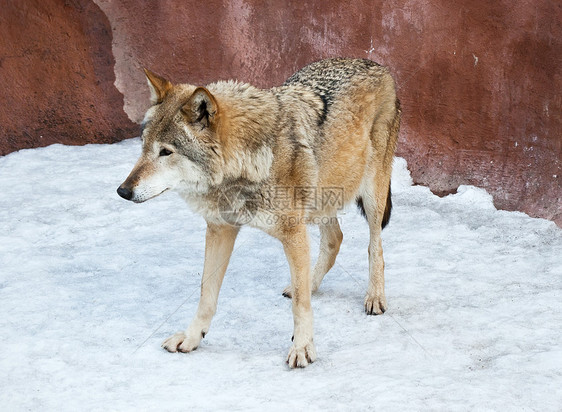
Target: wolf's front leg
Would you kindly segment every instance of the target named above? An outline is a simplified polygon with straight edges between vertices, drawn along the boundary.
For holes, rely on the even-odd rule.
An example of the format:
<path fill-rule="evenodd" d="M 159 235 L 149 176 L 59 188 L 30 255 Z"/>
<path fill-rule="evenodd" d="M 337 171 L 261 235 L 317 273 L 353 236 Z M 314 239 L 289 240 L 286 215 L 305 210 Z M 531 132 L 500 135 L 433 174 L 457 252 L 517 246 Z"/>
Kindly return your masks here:
<path fill-rule="evenodd" d="M 162 347 L 171 352 L 189 352 L 195 350 L 204 336 L 208 332 L 211 321 L 216 311 L 219 293 L 227 266 L 230 258 L 239 228 L 228 225 L 216 225 L 208 224 L 206 234 L 205 259 L 201 287 L 201 295 L 197 312 L 191 324 L 185 332 L 179 332 L 164 341 Z"/>
<path fill-rule="evenodd" d="M 301 367 L 305 367 L 316 359 L 316 353 L 313 341 L 313 317 L 311 305 L 311 291 L 309 245 L 308 237 L 305 224 L 286 231 L 282 239 L 284 250 L 288 260 L 291 274 L 292 304 L 294 323 L 293 345 L 290 350 L 288 355 L 287 362 L 290 368 Z"/>

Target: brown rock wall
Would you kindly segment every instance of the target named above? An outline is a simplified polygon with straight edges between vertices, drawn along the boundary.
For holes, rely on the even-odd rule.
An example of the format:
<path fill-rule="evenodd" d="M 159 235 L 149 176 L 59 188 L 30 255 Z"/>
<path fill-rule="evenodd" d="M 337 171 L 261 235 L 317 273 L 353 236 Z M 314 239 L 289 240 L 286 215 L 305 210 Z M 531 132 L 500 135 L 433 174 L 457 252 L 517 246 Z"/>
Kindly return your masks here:
<path fill-rule="evenodd" d="M 50 0 L 4 0 L 0 17 L 0 78 L 2 82 L 0 95 L 0 155 L 24 148 L 43 146 L 54 143 L 74 144 L 114 142 L 133 135 L 138 127 L 128 119 L 122 108 L 123 97 L 114 86 L 113 58 L 111 48 L 111 28 L 105 15 L 93 2 L 85 0 L 66 1 Z"/>

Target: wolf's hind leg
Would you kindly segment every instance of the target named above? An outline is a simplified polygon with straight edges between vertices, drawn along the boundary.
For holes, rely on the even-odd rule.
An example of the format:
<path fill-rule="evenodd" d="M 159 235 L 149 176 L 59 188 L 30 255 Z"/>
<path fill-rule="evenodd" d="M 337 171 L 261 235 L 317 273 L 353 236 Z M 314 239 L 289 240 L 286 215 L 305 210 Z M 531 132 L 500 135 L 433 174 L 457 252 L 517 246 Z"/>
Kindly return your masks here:
<path fill-rule="evenodd" d="M 391 204 L 390 197 L 390 184 L 395 147 L 397 142 L 401 114 L 399 100 L 393 97 L 392 102 L 387 105 L 387 121 L 383 121 L 382 117 L 375 122 L 371 131 L 371 141 L 377 149 L 371 162 L 377 166 L 369 171 L 363 178 L 362 187 L 359 194 L 361 198 L 369 225 L 370 239 L 368 251 L 369 255 L 369 284 L 365 300 L 365 310 L 368 315 L 380 315 L 386 311 L 387 305 L 384 288 L 384 265 L 381 235 L 382 226 L 389 222 Z"/>
<path fill-rule="evenodd" d="M 334 264 L 343 239 L 343 235 L 336 217 L 330 218 L 330 223 L 326 224 L 321 224 L 319 227 L 321 236 L 319 257 L 313 270 L 312 283 L 312 292 L 315 292 L 319 287 L 324 277 Z"/>
<path fill-rule="evenodd" d="M 379 315 L 385 312 L 387 308 L 387 304 L 385 295 L 384 264 L 381 234 L 383 217 L 387 201 L 389 178 L 377 179 L 376 178 L 365 184 L 365 189 L 361 195 L 363 204 L 368 222 L 370 234 L 370 238 L 368 250 L 369 262 L 369 283 L 365 300 L 365 310 L 368 315 Z"/>
<path fill-rule="evenodd" d="M 311 292 L 313 293 L 317 291 L 325 275 L 334 265 L 343 237 L 336 215 L 329 218 L 329 223 L 319 225 L 320 237 L 321 235 L 319 256 L 312 272 Z M 283 295 L 286 297 L 291 298 L 292 294 L 291 286 L 290 285 L 284 290 Z"/>
<path fill-rule="evenodd" d="M 206 236 L 205 259 L 201 287 L 201 295 L 197 312 L 188 329 L 184 332 L 179 332 L 164 341 L 162 347 L 171 352 L 189 352 L 195 350 L 209 329 L 213 317 L 216 311 L 219 293 L 225 273 L 239 228 L 228 225 L 214 225 L 208 224 Z"/>

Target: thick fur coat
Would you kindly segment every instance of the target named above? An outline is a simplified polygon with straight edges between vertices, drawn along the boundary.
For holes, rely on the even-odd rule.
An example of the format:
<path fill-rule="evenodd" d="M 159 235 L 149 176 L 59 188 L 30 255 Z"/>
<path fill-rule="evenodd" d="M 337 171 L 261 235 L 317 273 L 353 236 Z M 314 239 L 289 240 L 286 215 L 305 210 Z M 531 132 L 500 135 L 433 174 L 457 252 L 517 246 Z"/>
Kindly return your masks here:
<path fill-rule="evenodd" d="M 380 233 L 390 216 L 390 176 L 400 122 L 400 107 L 395 91 L 394 81 L 386 68 L 368 60 L 352 59 L 330 59 L 313 63 L 294 74 L 281 86 L 266 90 L 233 81 L 221 81 L 202 87 L 184 84 L 175 85 L 150 71 L 146 71 L 153 106 L 146 113 L 142 131 L 143 152 L 131 173 L 117 191 L 121 196 L 135 202 L 143 202 L 168 190 L 176 190 L 208 223 L 201 298 L 195 318 L 186 331 L 177 333 L 166 340 L 163 345 L 168 351 L 193 351 L 207 332 L 216 309 L 219 291 L 240 225 L 249 225 L 263 230 L 281 241 L 291 270 L 291 284 L 283 293 L 293 300 L 294 327 L 293 342 L 287 360 L 290 367 L 303 367 L 316 358 L 310 297 L 334 263 L 343 237 L 337 219 L 337 213 L 347 203 L 356 201 L 366 217 L 370 228 L 369 259 L 370 280 L 365 300 L 365 309 L 368 314 L 381 314 L 387 309 L 384 288 L 384 265 Z M 306 224 L 319 224 L 321 236 L 320 254 L 314 269 L 310 270 L 309 246 Z"/>

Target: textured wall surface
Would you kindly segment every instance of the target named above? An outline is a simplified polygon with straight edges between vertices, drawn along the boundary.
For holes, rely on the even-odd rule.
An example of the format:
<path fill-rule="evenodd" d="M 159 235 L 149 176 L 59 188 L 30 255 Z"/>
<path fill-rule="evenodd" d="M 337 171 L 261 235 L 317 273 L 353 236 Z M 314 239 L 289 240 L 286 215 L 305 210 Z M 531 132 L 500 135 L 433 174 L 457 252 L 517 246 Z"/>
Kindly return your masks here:
<path fill-rule="evenodd" d="M 115 87 L 114 61 L 111 45 L 111 29 L 109 21 L 102 11 L 92 1 L 80 0 L 63 2 L 59 0 L 2 0 L 0 16 L 0 102 L 0 156 L 22 148 L 42 146 L 54 143 L 76 144 L 114 142 L 130 136 L 139 128 L 131 122 L 122 110 L 123 97 Z"/>
<path fill-rule="evenodd" d="M 429 186 L 435 193 L 449 193 L 461 184 L 473 184 L 488 189 L 498 207 L 552 219 L 562 226 L 562 4 L 548 0 L 487 1 L 367 0 L 344 2 L 329 0 L 275 2 L 255 0 L 164 1 L 94 0 L 105 15 L 85 0 L 61 7 L 61 1 L 48 0 L 28 9 L 42 9 L 35 21 L 46 32 L 62 33 L 50 54 L 64 56 L 57 59 L 60 71 L 75 80 L 78 95 L 96 95 L 94 127 L 76 123 L 76 118 L 60 111 L 60 97 L 51 102 L 52 123 L 44 128 L 82 136 L 84 142 L 92 140 L 92 131 L 107 139 L 109 123 L 118 131 L 110 138 L 122 138 L 132 130 L 124 114 L 137 123 L 148 105 L 148 93 L 141 68 L 147 67 L 176 81 L 203 84 L 219 79 L 236 78 L 263 87 L 277 85 L 302 65 L 324 57 L 349 56 L 370 58 L 390 67 L 396 78 L 404 112 L 398 152 L 407 159 L 415 182 Z M 16 50 L 28 50 L 35 64 L 26 66 L 27 75 L 37 79 L 34 84 L 26 83 L 17 90 L 31 87 L 36 93 L 43 94 L 61 85 L 53 80 L 45 81 L 46 71 L 42 66 L 44 50 L 17 46 L 37 33 L 28 29 L 22 39 L 2 21 L 0 34 L 8 35 Z M 45 144 L 36 132 L 36 122 L 7 138 L 15 144 L 6 146 L 4 128 L 0 137 L 3 153 L 26 145 Z M 76 75 L 75 66 L 93 66 L 92 60 L 98 61 L 96 70 L 79 70 L 85 78 Z M 6 62 L 3 44 L 0 73 L 4 73 Z M 105 123 L 101 120 L 110 115 L 122 120 Z M 110 69 L 115 72 L 115 86 L 123 95 L 116 94 Z M 105 44 L 112 37 L 112 57 Z M 80 28 L 74 31 L 60 29 L 66 26 Z M 14 12 L 16 2 L 11 2 L 8 11 Z M 6 116 L 6 109 L 0 112 L 2 124 Z M 91 93 L 103 90 L 102 97 Z M 105 33 L 110 22 L 112 33 Z M 47 20 L 45 11 L 54 16 Z M 87 31 L 98 31 L 95 37 Z M 81 53 L 68 53 L 69 48 Z"/>

